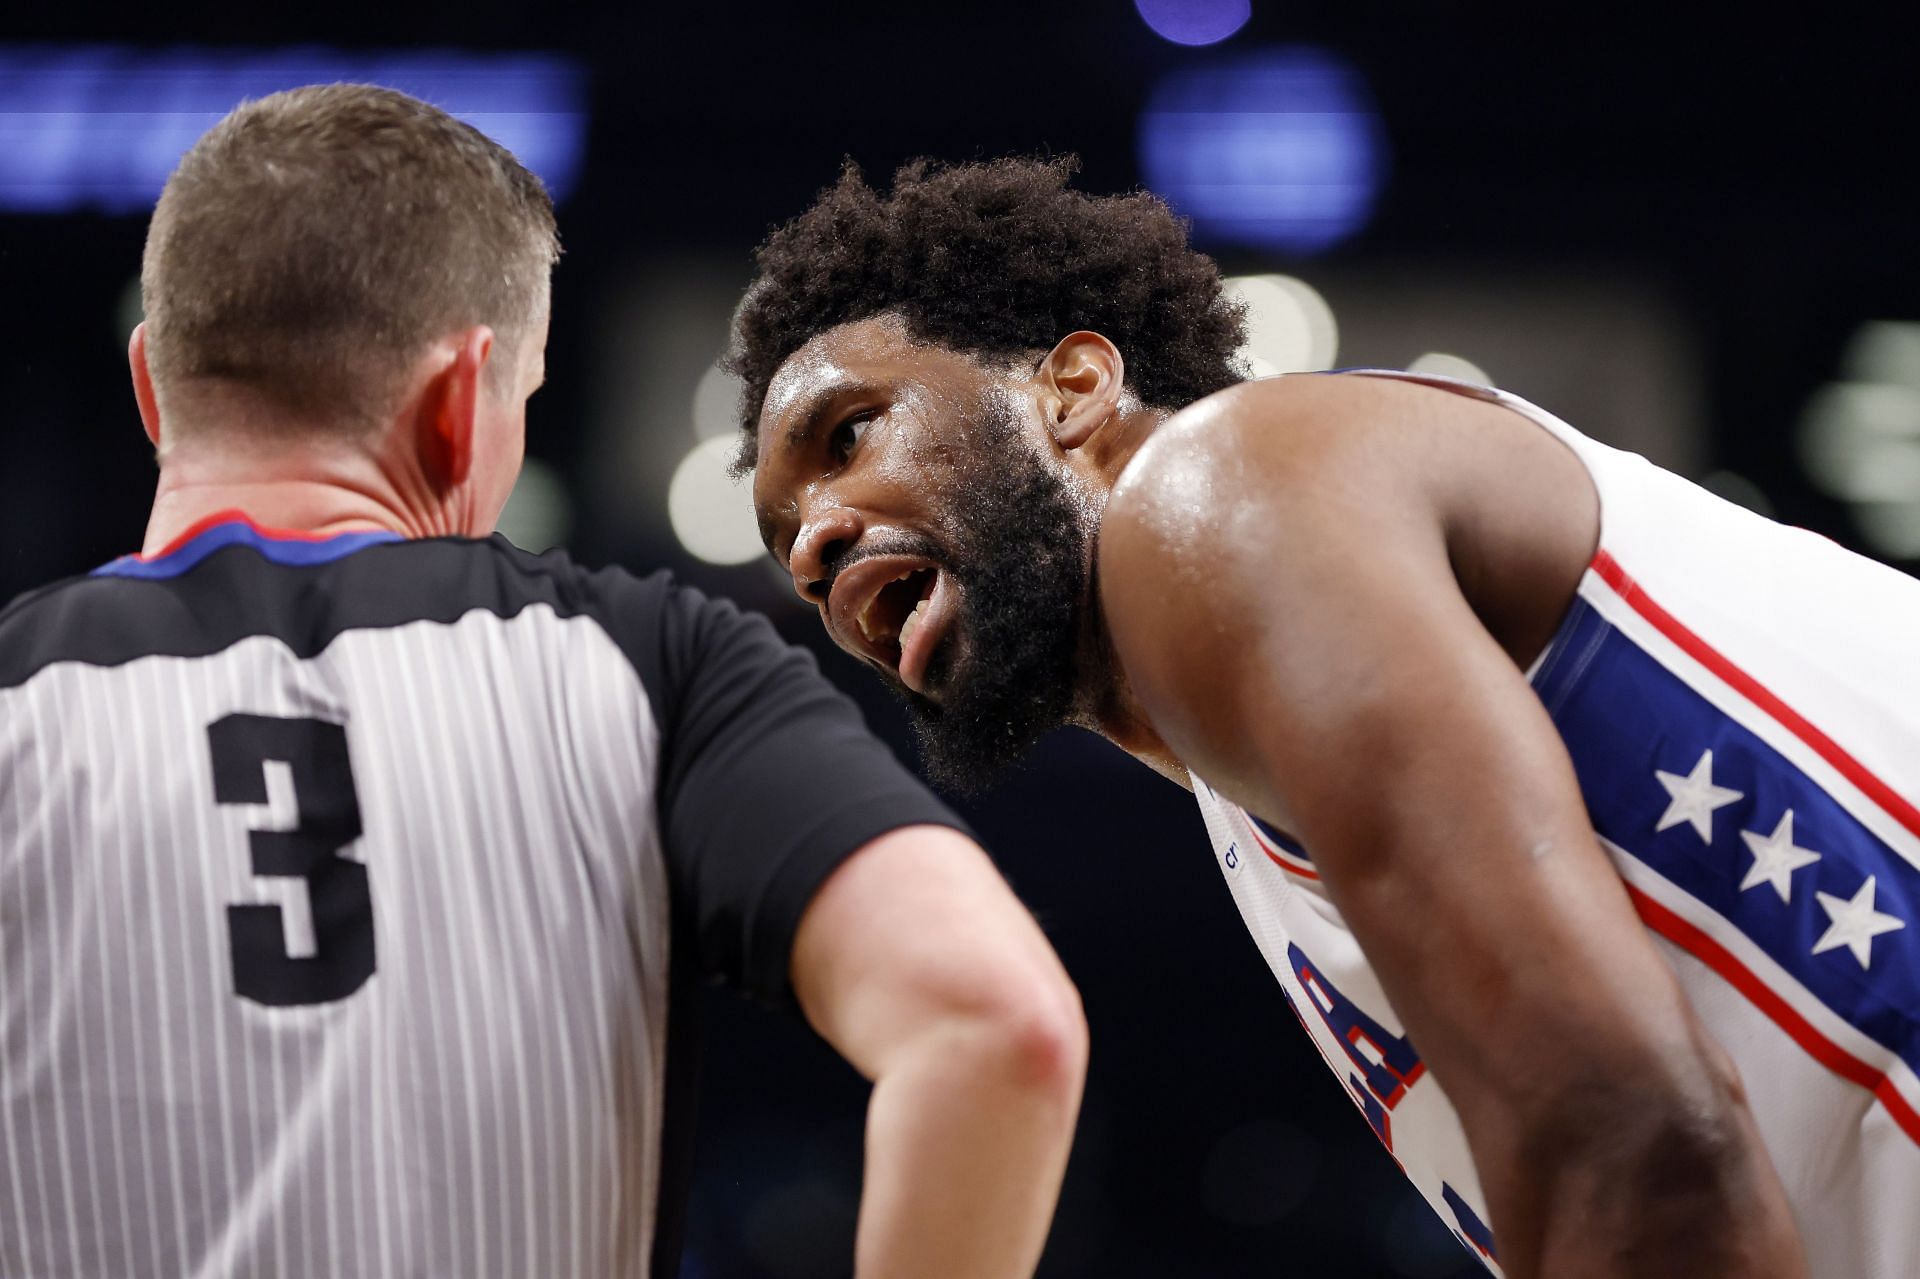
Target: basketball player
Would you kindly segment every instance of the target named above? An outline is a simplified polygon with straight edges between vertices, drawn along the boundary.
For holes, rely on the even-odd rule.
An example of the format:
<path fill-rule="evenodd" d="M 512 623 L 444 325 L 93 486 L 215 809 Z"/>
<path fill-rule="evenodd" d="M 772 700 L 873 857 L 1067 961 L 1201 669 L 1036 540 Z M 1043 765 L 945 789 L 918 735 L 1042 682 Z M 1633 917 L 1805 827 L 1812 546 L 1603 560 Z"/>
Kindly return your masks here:
<path fill-rule="evenodd" d="M 731 365 L 745 380 L 746 456 L 766 541 L 836 640 L 904 692 L 936 769 L 975 782 L 1062 722 L 1090 728 L 1194 792 L 1234 899 L 1293 1010 L 1368 1121 L 1444 1220 L 1492 1267 L 1516 1275 L 1861 1276 L 1920 1275 L 1920 731 L 1920 583 L 1732 506 L 1509 395 L 1395 373 L 1241 381 L 1241 319 L 1166 207 L 1147 194 L 1093 200 L 1068 188 L 1065 163 L 910 166 L 883 195 L 851 172 L 767 243 L 737 319 Z"/>
<path fill-rule="evenodd" d="M 1040 1251 L 1073 1128 L 1086 1045 L 1076 996 L 1039 932 L 974 844 L 765 623 L 671 583 L 519 552 L 489 533 L 520 468 L 527 397 L 541 381 L 555 231 L 546 192 L 511 156 L 469 127 L 400 93 L 336 85 L 279 94 L 239 107 L 189 151 L 158 202 L 143 262 L 146 323 L 130 344 L 136 399 L 161 470 L 144 552 L 16 601 L 0 622 L 0 1274 L 669 1276 L 688 1173 L 688 994 L 707 977 L 798 1008 L 874 1082 L 856 1274 L 1029 1275 Z"/>

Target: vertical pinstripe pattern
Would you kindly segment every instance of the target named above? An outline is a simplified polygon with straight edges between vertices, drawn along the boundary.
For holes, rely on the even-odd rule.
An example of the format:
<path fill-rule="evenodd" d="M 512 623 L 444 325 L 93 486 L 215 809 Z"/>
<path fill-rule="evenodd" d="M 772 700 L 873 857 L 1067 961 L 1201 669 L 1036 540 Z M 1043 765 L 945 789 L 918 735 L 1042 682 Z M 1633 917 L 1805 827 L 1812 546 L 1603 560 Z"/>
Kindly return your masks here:
<path fill-rule="evenodd" d="M 49 931 L 48 960 L 60 971 L 71 971 L 64 934 L 72 936 L 75 911 L 71 880 L 63 877 L 62 868 L 54 863 L 55 851 L 48 848 L 42 887 L 51 895 L 60 894 L 66 899 L 55 905 L 53 914 L 66 916 L 64 928 L 57 926 Z M 78 1251 L 80 1244 L 66 1117 L 62 1109 L 52 1115 L 61 1206 L 65 1220 L 66 1238 L 70 1249 Z M 50 1035 L 46 1045 L 47 1071 L 51 1077 L 62 1077 L 68 1067 L 61 1034 Z M 73 1011 L 60 990 L 51 991 L 52 1018 L 56 1026 L 70 1024 Z M 53 1210 L 44 1187 L 45 1161 L 39 1160 L 42 1179 L 43 1211 Z M 75 801 L 69 792 L 66 819 L 72 821 Z M 39 774 L 44 779 L 48 772 L 46 756 L 43 752 Z"/>
<path fill-rule="evenodd" d="M 308 661 L 260 636 L 205 658 L 148 657 L 114 668 L 55 663 L 0 698 L 0 1274 L 387 1275 L 644 1276 L 655 1223 L 667 998 L 667 882 L 652 805 L 659 736 L 636 673 L 597 623 L 534 605 L 508 620 L 480 611 L 453 622 L 349 632 Z M 375 972 L 354 994 L 329 1003 L 270 1007 L 237 996 L 228 906 L 279 904 L 284 925 L 308 899 L 306 880 L 254 875 L 249 832 L 296 828 L 304 818 L 271 781 L 268 804 L 216 803 L 209 725 L 234 714 L 344 724 L 363 833 L 338 855 L 365 865 L 373 913 Z"/>
<path fill-rule="evenodd" d="M 13 1103 L 11 1074 L 0 1097 L 0 1139 L 5 1145 L 7 1197 L 4 1207 L 11 1211 L 7 1229 L 0 1231 L 0 1264 L 10 1274 L 31 1274 L 36 1266 L 28 1229 L 30 1218 L 26 1199 L 25 1128 L 21 1108 Z M 0 980 L 0 1052 L 11 1061 L 36 1024 L 29 984 Z M 17 805 L 0 804 L 0 879 L 12 887 L 22 878 L 21 855 L 25 842 L 22 834 L 25 820 Z M 15 913 L 0 899 L 0 974 L 25 971 L 33 959 L 30 949 L 32 942 Z M 27 744 L 21 739 L 0 734 L 0 774 L 11 776 L 23 770 Z"/>
<path fill-rule="evenodd" d="M 123 1126 L 114 1111 L 102 1116 L 110 1143 L 106 1163 L 112 1171 L 111 1194 L 115 1207 L 112 1220 L 117 1229 L 112 1246 L 102 1240 L 100 1260 L 131 1270 L 134 1235 L 128 1177 L 130 1165 Z M 107 858 L 72 861 L 77 881 L 84 880 L 83 898 L 93 906 L 87 926 L 97 947 L 98 972 L 115 974 L 111 921 L 115 918 L 108 895 L 108 877 L 101 869 Z M 104 1073 L 107 1098 L 123 1096 L 123 1048 L 114 1034 L 97 1037 L 101 1047 L 97 1060 Z M 101 748 L 100 716 L 82 716 L 79 721 L 83 750 L 89 760 L 108 760 Z M 109 767 L 101 798 L 107 802 L 118 802 L 113 788 L 119 784 L 121 772 Z M 99 995 L 109 1007 L 116 1003 L 109 984 Z M 109 1214 L 96 1210 L 95 1221 L 104 1223 Z M 100 1189 L 104 1183 L 96 1178 L 91 1184 Z"/>

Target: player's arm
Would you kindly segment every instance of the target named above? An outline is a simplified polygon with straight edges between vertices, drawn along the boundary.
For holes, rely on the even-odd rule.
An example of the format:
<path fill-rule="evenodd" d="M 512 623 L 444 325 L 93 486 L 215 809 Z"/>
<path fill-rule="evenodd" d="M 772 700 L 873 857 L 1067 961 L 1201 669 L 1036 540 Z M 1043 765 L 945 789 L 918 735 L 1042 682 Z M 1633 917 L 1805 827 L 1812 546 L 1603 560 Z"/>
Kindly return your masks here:
<path fill-rule="evenodd" d="M 855 1274 L 865 1277 L 923 1276 L 960 1279 L 1029 1275 L 1040 1258 L 1071 1144 L 1086 1062 L 1087 1034 L 1077 994 L 1035 923 L 976 844 L 954 830 L 920 825 L 892 832 L 866 845 L 828 879 L 805 912 L 793 947 L 792 982 L 802 1008 L 815 1029 L 875 1085 L 869 1107 Z"/>
<path fill-rule="evenodd" d="M 1512 1276 L 1795 1276 L 1804 1273 L 1789 1208 L 1751 1120 L 1733 1064 L 1705 1032 L 1640 922 L 1592 831 L 1568 756 L 1540 702 L 1460 594 L 1446 544 L 1448 474 L 1431 423 L 1403 431 L 1355 417 L 1346 387 L 1304 385 L 1279 394 L 1249 386 L 1164 431 L 1115 494 L 1102 536 L 1100 578 L 1110 628 L 1137 698 L 1179 757 L 1234 799 L 1296 828 L 1420 1053 L 1459 1111 L 1490 1206 L 1503 1265 Z"/>

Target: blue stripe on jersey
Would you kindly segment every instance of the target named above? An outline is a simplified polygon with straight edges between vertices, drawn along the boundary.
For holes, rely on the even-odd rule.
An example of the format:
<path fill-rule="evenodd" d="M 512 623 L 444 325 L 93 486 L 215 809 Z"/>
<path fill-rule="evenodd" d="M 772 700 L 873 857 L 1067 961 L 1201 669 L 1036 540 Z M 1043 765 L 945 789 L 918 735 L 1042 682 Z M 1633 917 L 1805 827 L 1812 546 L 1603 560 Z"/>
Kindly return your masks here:
<path fill-rule="evenodd" d="M 1920 1071 L 1920 871 L 1878 838 L 1798 767 L 1707 699 L 1583 601 L 1578 601 L 1533 681 L 1570 752 L 1596 832 L 1645 863 L 1733 925 L 1834 1013 Z M 1716 803 L 1698 818 L 1708 823 L 1710 841 L 1688 819 L 1657 829 L 1675 801 L 1656 770 L 1682 779 L 1695 773 L 1708 750 L 1710 782 L 1739 796 Z M 1743 831 L 1762 841 L 1776 835 L 1789 810 L 1791 845 L 1820 857 L 1787 873 L 1789 900 L 1782 901 L 1771 881 L 1759 879 L 1741 889 L 1757 857 Z M 1872 876 L 1871 910 L 1905 923 L 1867 938 L 1870 960 L 1864 967 L 1847 943 L 1812 952 L 1833 930 L 1836 909 L 1857 915 L 1867 877 Z"/>
<path fill-rule="evenodd" d="M 190 570 L 209 555 L 230 545 L 248 545 L 272 562 L 290 566 L 308 566 L 335 561 L 371 545 L 400 540 L 399 534 L 383 530 L 342 533 L 322 540 L 278 539 L 241 521 L 216 524 L 163 555 L 147 561 L 135 556 L 124 556 L 94 570 L 92 575 L 155 580 L 173 578 Z"/>
<path fill-rule="evenodd" d="M 1311 857 L 1300 843 L 1283 833 L 1261 818 L 1249 812 L 1247 815 L 1252 824 L 1257 827 L 1261 834 L 1286 853 L 1304 862 L 1311 863 Z"/>

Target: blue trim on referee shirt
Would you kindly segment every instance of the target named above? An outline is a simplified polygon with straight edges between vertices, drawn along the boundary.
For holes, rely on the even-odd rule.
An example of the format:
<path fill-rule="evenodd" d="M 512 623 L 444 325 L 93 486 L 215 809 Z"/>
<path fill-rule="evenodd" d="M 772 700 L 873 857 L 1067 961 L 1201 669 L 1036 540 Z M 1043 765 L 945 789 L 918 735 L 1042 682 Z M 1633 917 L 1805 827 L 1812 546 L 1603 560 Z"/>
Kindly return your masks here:
<path fill-rule="evenodd" d="M 402 540 L 399 534 L 384 530 L 346 532 L 320 540 L 276 538 L 241 520 L 216 524 L 160 556 L 148 560 L 129 554 L 96 569 L 90 575 L 152 580 L 171 579 L 190 570 L 214 552 L 235 545 L 247 545 L 271 562 L 289 566 L 311 566 L 339 560 L 371 545 Z"/>

